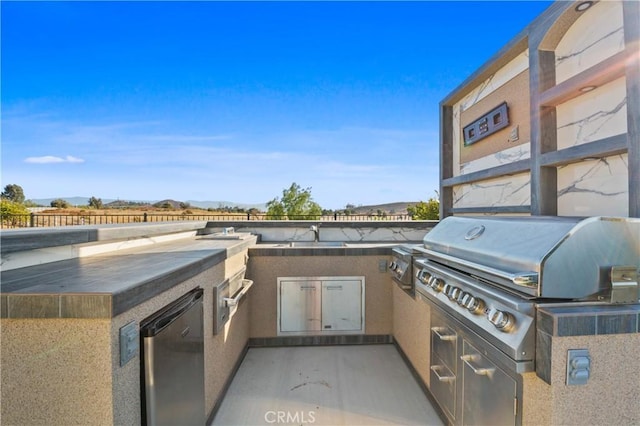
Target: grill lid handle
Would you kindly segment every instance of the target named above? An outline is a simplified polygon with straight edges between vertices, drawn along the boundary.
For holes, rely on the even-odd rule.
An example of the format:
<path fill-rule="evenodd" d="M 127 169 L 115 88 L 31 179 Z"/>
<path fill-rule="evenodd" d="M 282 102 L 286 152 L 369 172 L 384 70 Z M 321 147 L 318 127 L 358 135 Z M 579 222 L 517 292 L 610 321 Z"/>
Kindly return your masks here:
<path fill-rule="evenodd" d="M 538 281 L 538 274 L 531 272 L 526 272 L 524 273 L 514 274 L 511 279 L 514 284 L 521 286 L 531 287 L 537 285 Z"/>
<path fill-rule="evenodd" d="M 483 265 L 450 255 L 432 250 L 426 249 L 425 252 L 435 259 L 452 267 L 465 267 L 467 271 L 473 274 L 481 276 L 483 278 L 494 280 L 499 280 L 513 284 L 517 286 L 537 290 L 539 275 L 537 272 L 529 271 L 512 273 Z"/>
<path fill-rule="evenodd" d="M 637 268 L 632 266 L 613 266 L 610 273 L 611 281 L 611 298 L 610 303 L 637 303 L 640 301 L 639 272 Z"/>

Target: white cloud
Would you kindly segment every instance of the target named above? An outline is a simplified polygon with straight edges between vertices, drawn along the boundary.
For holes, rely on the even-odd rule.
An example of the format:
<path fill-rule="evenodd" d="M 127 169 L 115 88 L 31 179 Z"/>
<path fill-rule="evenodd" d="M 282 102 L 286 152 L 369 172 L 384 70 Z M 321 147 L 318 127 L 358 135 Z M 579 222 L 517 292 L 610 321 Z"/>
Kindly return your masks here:
<path fill-rule="evenodd" d="M 82 163 L 86 160 L 69 155 L 63 158 L 55 156 L 28 157 L 23 162 L 34 164 L 43 164 L 66 163 Z"/>

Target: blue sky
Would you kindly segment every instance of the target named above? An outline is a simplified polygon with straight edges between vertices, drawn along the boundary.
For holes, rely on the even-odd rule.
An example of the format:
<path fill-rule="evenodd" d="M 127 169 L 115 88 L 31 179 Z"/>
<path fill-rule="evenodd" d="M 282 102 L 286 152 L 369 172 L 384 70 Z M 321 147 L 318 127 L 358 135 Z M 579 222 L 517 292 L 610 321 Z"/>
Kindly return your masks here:
<path fill-rule="evenodd" d="M 550 2 L 521 1 L 479 2 L 61 2 L 1 2 L 1 30 L 2 184 L 20 184 L 28 199 L 80 196 L 133 200 L 221 200 L 245 203 L 262 203 L 279 196 L 293 182 L 311 189 L 313 197 L 323 208 L 340 209 L 348 203 L 358 205 L 425 200 L 436 195 L 439 175 L 438 103 L 489 58 L 549 6 Z"/>

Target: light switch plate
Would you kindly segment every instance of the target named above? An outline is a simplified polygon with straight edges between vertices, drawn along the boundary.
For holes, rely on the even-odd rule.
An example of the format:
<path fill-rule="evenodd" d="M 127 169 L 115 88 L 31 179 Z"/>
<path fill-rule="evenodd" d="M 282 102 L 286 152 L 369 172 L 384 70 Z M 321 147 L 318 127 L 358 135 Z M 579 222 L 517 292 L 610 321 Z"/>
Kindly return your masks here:
<path fill-rule="evenodd" d="M 134 321 L 133 321 L 120 328 L 120 366 L 126 365 L 131 359 L 137 355 L 139 348 L 139 333 L 138 324 Z"/>
<path fill-rule="evenodd" d="M 517 125 L 511 129 L 509 136 L 509 141 L 512 142 L 519 140 L 519 126 Z"/>
<path fill-rule="evenodd" d="M 384 260 L 379 260 L 378 267 L 379 272 L 387 272 L 387 260 L 382 259 Z"/>

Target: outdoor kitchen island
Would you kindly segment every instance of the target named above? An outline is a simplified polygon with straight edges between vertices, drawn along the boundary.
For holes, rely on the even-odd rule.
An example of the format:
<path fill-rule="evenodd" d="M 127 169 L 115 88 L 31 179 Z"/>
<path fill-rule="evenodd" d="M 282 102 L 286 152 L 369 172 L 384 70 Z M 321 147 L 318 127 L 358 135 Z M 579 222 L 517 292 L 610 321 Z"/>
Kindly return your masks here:
<path fill-rule="evenodd" d="M 204 373 L 202 399 L 204 422 L 245 348 L 248 337 L 248 306 L 243 297 L 218 334 L 213 331 L 213 292 L 216 285 L 244 280 L 248 247 L 256 243 L 257 235 L 243 235 L 233 239 L 217 239 L 215 235 L 196 236 L 207 222 L 175 223 L 35 229 L 2 232 L 3 262 L 1 304 L 2 423 L 15 425 L 54 424 L 141 424 L 141 344 L 139 340 L 139 326 L 142 320 L 196 288 L 204 289 L 203 327 Z"/>

